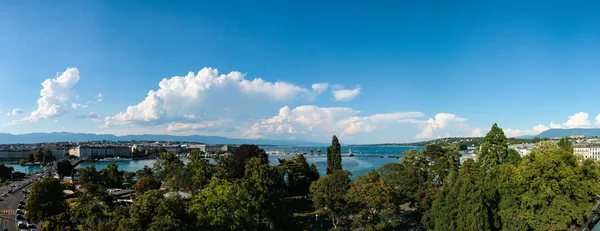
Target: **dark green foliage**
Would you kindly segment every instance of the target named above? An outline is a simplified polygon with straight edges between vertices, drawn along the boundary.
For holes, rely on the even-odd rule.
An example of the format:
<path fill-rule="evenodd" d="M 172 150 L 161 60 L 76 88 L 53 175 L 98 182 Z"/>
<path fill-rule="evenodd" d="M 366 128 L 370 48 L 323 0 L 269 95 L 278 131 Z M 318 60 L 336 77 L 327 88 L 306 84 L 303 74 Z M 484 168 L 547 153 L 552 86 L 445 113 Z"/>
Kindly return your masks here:
<path fill-rule="evenodd" d="M 46 220 L 41 230 L 44 231 L 72 231 L 76 230 L 75 224 L 71 221 L 70 216 L 68 212 L 64 212 L 57 215 L 51 217 Z"/>
<path fill-rule="evenodd" d="M 148 191 L 153 190 L 159 189 L 161 184 L 158 180 L 157 180 L 152 176 L 145 175 L 138 178 L 136 183 L 133 185 L 133 189 L 136 191 L 136 195 L 141 195 Z"/>
<path fill-rule="evenodd" d="M 238 179 L 244 177 L 245 168 L 247 161 L 254 157 L 258 157 L 262 159 L 266 163 L 268 164 L 268 157 L 265 151 L 261 149 L 256 145 L 249 145 L 245 144 L 238 147 L 232 154 L 230 160 L 231 162 L 228 164 L 230 177 Z"/>
<path fill-rule="evenodd" d="M 13 169 L 6 166 L 3 164 L 1 164 L 0 167 L 0 178 L 6 179 L 10 179 L 13 173 L 12 174 Z"/>
<path fill-rule="evenodd" d="M 335 228 L 336 227 L 345 221 L 346 218 L 350 211 L 348 209 L 348 203 L 346 195 L 350 186 L 349 172 L 341 170 L 336 170 L 326 176 L 312 183 L 310 187 L 310 191 L 312 195 L 314 206 L 318 208 L 330 218 Z"/>
<path fill-rule="evenodd" d="M 66 160 L 62 160 L 57 163 L 57 172 L 59 175 L 60 179 L 62 179 L 66 176 L 70 176 L 72 174 L 73 168 L 70 161 Z"/>
<path fill-rule="evenodd" d="M 34 152 L 34 158 L 36 162 L 49 162 L 53 161 L 53 158 L 51 150 L 47 148 L 37 148 Z"/>
<path fill-rule="evenodd" d="M 27 215 L 28 220 L 37 223 L 59 214 L 65 211 L 66 205 L 62 186 L 57 179 L 51 177 L 47 177 L 39 181 L 37 181 L 32 185 L 30 194 L 27 201 L 26 208 L 28 212 Z"/>
<path fill-rule="evenodd" d="M 486 135 L 483 143 L 481 147 L 479 158 L 478 160 L 482 162 L 482 167 L 487 170 L 488 170 L 506 161 L 508 153 L 508 144 L 507 139 L 502 129 L 498 127 L 498 126 L 495 122 L 491 129 Z"/>
<path fill-rule="evenodd" d="M 305 157 L 301 154 L 295 156 L 290 160 L 280 159 L 280 167 L 283 171 L 283 172 L 287 177 L 287 191 L 288 195 L 293 196 L 303 196 L 308 194 L 310 185 L 313 181 L 318 180 L 319 176 L 318 170 L 317 170 L 315 165 L 309 166 L 307 161 Z"/>
<path fill-rule="evenodd" d="M 342 170 L 342 169 L 341 146 L 339 142 L 337 137 L 334 135 L 332 138 L 331 147 L 330 145 L 327 149 L 327 174 L 329 174 L 336 170 Z"/>
<path fill-rule="evenodd" d="M 505 163 L 515 165 L 519 164 L 521 160 L 521 156 L 519 152 L 514 149 L 509 149 L 508 152 L 507 157 Z"/>
<path fill-rule="evenodd" d="M 572 143 L 569 138 L 565 137 L 559 140 L 558 146 L 562 149 L 566 151 L 571 154 L 575 153 L 574 152 L 573 148 Z"/>
<path fill-rule="evenodd" d="M 352 213 L 351 217 L 352 223 L 352 227 L 359 230 L 381 230 L 392 229 L 398 225 L 399 215 L 398 199 L 390 186 L 387 185 L 379 176 L 377 172 L 368 172 L 363 176 L 359 176 L 355 182 L 352 182 L 347 194 L 350 210 Z"/>
<path fill-rule="evenodd" d="M 29 153 L 27 157 L 27 162 L 31 163 L 34 162 L 35 162 L 35 157 L 33 153 Z"/>
<path fill-rule="evenodd" d="M 187 213 L 182 199 L 177 195 L 164 198 L 162 192 L 157 190 L 151 190 L 138 197 L 138 199 L 129 210 L 129 218 L 121 220 L 119 224 L 119 230 L 125 231 L 146 230 L 158 231 L 161 230 L 168 231 L 193 230 L 194 223 L 193 218 Z"/>

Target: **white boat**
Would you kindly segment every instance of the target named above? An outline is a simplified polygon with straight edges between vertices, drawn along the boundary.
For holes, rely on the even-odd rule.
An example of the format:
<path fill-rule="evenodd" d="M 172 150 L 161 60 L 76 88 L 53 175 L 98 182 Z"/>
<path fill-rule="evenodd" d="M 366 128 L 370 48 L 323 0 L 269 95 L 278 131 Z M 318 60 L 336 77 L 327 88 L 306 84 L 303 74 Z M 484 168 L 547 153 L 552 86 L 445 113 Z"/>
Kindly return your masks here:
<path fill-rule="evenodd" d="M 113 161 L 117 162 L 118 161 L 130 161 L 133 159 L 129 158 L 125 158 L 115 157 L 113 158 L 105 158 L 98 160 L 101 161 L 106 161 L 108 162 Z"/>

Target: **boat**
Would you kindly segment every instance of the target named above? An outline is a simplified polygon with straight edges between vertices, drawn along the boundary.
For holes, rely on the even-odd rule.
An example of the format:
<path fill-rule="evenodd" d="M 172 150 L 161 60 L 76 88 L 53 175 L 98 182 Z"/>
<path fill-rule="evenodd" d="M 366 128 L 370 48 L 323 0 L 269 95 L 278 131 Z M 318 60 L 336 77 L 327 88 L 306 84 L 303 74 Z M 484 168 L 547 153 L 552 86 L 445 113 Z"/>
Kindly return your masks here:
<path fill-rule="evenodd" d="M 107 162 L 113 161 L 117 162 L 118 161 L 130 161 L 133 159 L 129 158 L 125 158 L 115 157 L 113 158 L 105 158 L 98 160 L 101 161 L 109 161 Z"/>
<path fill-rule="evenodd" d="M 349 156 L 351 157 L 355 156 L 354 155 L 351 150 L 350 148 L 349 151 Z"/>

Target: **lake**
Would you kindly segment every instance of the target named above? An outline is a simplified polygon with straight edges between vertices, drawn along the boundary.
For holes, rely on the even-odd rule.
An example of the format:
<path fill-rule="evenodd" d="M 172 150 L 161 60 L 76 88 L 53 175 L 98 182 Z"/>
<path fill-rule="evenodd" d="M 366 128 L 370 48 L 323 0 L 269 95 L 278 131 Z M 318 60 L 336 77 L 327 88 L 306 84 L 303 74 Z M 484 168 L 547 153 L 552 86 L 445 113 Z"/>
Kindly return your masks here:
<path fill-rule="evenodd" d="M 342 147 L 342 163 L 343 169 L 349 171 L 352 175 L 352 180 L 357 176 L 363 175 L 367 172 L 377 169 L 390 162 L 399 162 L 399 158 L 402 156 L 402 152 L 412 149 L 421 149 L 421 147 L 380 146 L 355 146 L 351 147 Z M 314 163 L 322 176 L 326 173 L 327 160 L 326 155 L 326 146 L 321 147 L 315 146 L 266 146 L 262 148 L 267 152 L 298 153 L 308 153 L 304 155 L 310 164 Z M 118 162 L 119 169 L 132 172 L 142 169 L 146 166 L 152 167 L 157 159 L 144 159 L 140 160 L 122 161 Z M 39 171 L 40 167 L 35 166 L 6 165 L 14 167 L 15 171 L 20 171 L 25 173 L 29 173 Z M 98 169 L 104 169 L 109 162 L 83 162 L 76 168 L 84 168 L 93 165 Z M 269 163 L 272 165 L 279 165 L 278 159 L 291 159 L 294 154 L 286 155 L 269 155 Z M 385 156 L 385 158 L 373 157 L 368 157 L 365 155 L 376 156 Z M 321 156 L 315 152 L 320 149 L 322 152 Z M 350 150 L 355 156 L 349 156 Z M 313 150 L 314 154 L 310 155 L 310 150 Z M 397 158 L 387 158 L 391 156 Z"/>

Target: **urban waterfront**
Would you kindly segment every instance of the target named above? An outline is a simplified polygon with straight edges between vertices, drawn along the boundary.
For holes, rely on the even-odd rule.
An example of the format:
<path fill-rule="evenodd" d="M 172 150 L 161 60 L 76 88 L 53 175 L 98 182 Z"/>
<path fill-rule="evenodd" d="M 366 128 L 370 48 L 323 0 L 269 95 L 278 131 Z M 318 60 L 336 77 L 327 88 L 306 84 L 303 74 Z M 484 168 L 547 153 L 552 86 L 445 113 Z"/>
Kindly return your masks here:
<path fill-rule="evenodd" d="M 393 162 L 398 162 L 404 151 L 412 149 L 416 149 L 420 150 L 421 147 L 385 146 L 358 146 L 346 147 L 342 147 L 342 160 L 343 168 L 351 173 L 353 180 L 356 176 L 363 175 L 369 171 L 379 168 L 388 163 Z M 291 159 L 297 153 L 306 153 L 305 156 L 310 165 L 314 163 L 322 176 L 324 176 L 327 163 L 326 151 L 327 146 L 264 146 L 262 147 L 268 154 L 276 151 L 288 154 L 269 155 L 269 164 L 274 165 L 280 164 L 278 159 Z M 142 169 L 146 166 L 152 167 L 157 159 L 142 159 L 140 160 L 121 161 L 117 162 L 120 170 L 133 172 Z M 26 173 L 32 173 L 40 170 L 41 166 L 25 166 L 10 164 L 6 166 L 12 166 L 14 170 Z M 107 161 L 87 161 L 78 165 L 77 168 L 83 168 L 94 165 L 98 169 L 104 169 L 109 162 Z M 349 156 L 350 150 L 355 156 Z M 309 153 L 311 149 L 315 152 L 313 154 Z M 321 154 L 316 153 L 320 148 Z"/>

